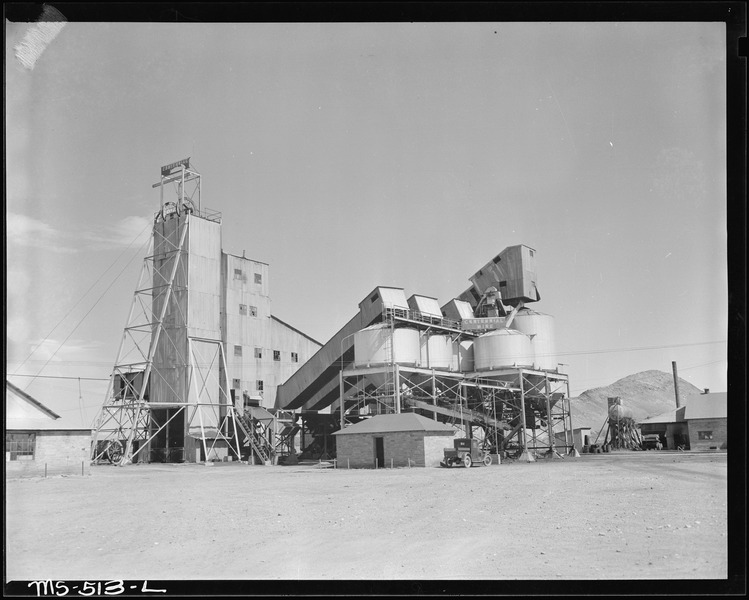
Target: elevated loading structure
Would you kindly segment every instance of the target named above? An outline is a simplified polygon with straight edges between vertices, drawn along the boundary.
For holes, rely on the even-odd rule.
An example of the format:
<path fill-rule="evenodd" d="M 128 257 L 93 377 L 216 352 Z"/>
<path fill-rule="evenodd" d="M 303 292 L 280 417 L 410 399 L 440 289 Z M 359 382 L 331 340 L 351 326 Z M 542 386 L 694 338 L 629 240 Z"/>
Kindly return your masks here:
<path fill-rule="evenodd" d="M 402 288 L 377 287 L 359 304 L 359 313 L 278 390 L 277 407 L 307 411 L 331 410 L 341 428 L 372 415 L 413 411 L 465 429 L 467 437 L 479 437 L 493 453 L 524 454 L 530 461 L 538 453 L 557 455 L 558 450 L 573 452 L 567 375 L 559 371 L 553 349 L 552 317 L 526 309 L 523 304 L 538 298 L 533 267 L 513 264 L 533 257 L 533 251 L 525 246 L 505 249 L 491 265 L 503 264 L 502 280 L 483 280 L 483 269 L 473 277 L 479 284 L 490 283 L 482 295 L 453 299 L 441 308 L 435 298 L 413 295 L 407 299 Z M 516 291 L 508 300 L 497 290 L 501 287 Z"/>

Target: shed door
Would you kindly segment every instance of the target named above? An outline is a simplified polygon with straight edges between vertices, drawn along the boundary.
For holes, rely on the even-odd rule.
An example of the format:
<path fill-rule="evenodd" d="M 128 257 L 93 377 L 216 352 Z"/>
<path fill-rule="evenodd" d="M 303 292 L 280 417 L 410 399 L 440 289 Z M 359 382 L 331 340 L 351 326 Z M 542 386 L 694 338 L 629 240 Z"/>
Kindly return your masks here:
<path fill-rule="evenodd" d="M 375 468 L 384 468 L 384 437 L 375 437 L 374 440 L 375 462 Z"/>

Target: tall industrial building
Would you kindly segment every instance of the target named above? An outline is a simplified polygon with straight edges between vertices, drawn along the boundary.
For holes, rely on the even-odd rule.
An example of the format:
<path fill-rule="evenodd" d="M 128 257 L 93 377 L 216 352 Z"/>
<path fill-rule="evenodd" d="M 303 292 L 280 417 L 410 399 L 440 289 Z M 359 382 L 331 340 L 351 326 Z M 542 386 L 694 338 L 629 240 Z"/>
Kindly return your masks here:
<path fill-rule="evenodd" d="M 146 257 L 106 397 L 95 431 L 92 459 L 107 453 L 121 463 L 133 460 L 170 462 L 218 460 L 246 455 L 241 442 L 252 438 L 275 401 L 276 389 L 322 346 L 316 341 L 272 315 L 268 264 L 224 252 L 221 243 L 221 214 L 200 206 L 200 175 L 186 159 L 162 168 L 160 183 L 161 205 L 154 218 L 152 248 Z M 176 187 L 176 198 L 169 200 L 164 197 L 170 183 Z M 258 455 L 267 459 L 268 453 L 258 448 Z"/>

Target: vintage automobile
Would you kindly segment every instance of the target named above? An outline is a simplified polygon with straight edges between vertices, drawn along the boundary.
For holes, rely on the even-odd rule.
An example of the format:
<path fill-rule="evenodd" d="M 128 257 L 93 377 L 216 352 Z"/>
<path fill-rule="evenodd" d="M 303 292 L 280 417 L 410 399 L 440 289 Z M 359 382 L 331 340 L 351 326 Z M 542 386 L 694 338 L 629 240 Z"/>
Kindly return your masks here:
<path fill-rule="evenodd" d="M 491 464 L 492 460 L 489 452 L 479 449 L 479 440 L 475 439 L 462 438 L 454 440 L 454 448 L 444 448 L 444 459 L 439 464 L 444 467 L 463 466 L 468 468 L 475 464 L 487 466 Z"/>

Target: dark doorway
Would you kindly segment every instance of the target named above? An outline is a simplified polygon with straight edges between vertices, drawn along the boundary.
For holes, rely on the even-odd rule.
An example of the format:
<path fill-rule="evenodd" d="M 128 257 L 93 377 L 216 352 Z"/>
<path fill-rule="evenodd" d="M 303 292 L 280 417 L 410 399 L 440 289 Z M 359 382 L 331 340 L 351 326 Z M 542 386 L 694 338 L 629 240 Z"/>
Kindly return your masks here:
<path fill-rule="evenodd" d="M 375 449 L 375 468 L 384 468 L 384 438 L 380 437 L 374 437 Z"/>
<path fill-rule="evenodd" d="M 184 410 L 177 408 L 151 409 L 151 423 L 152 431 L 161 428 L 161 430 L 152 437 L 151 444 L 150 462 L 184 462 Z"/>

